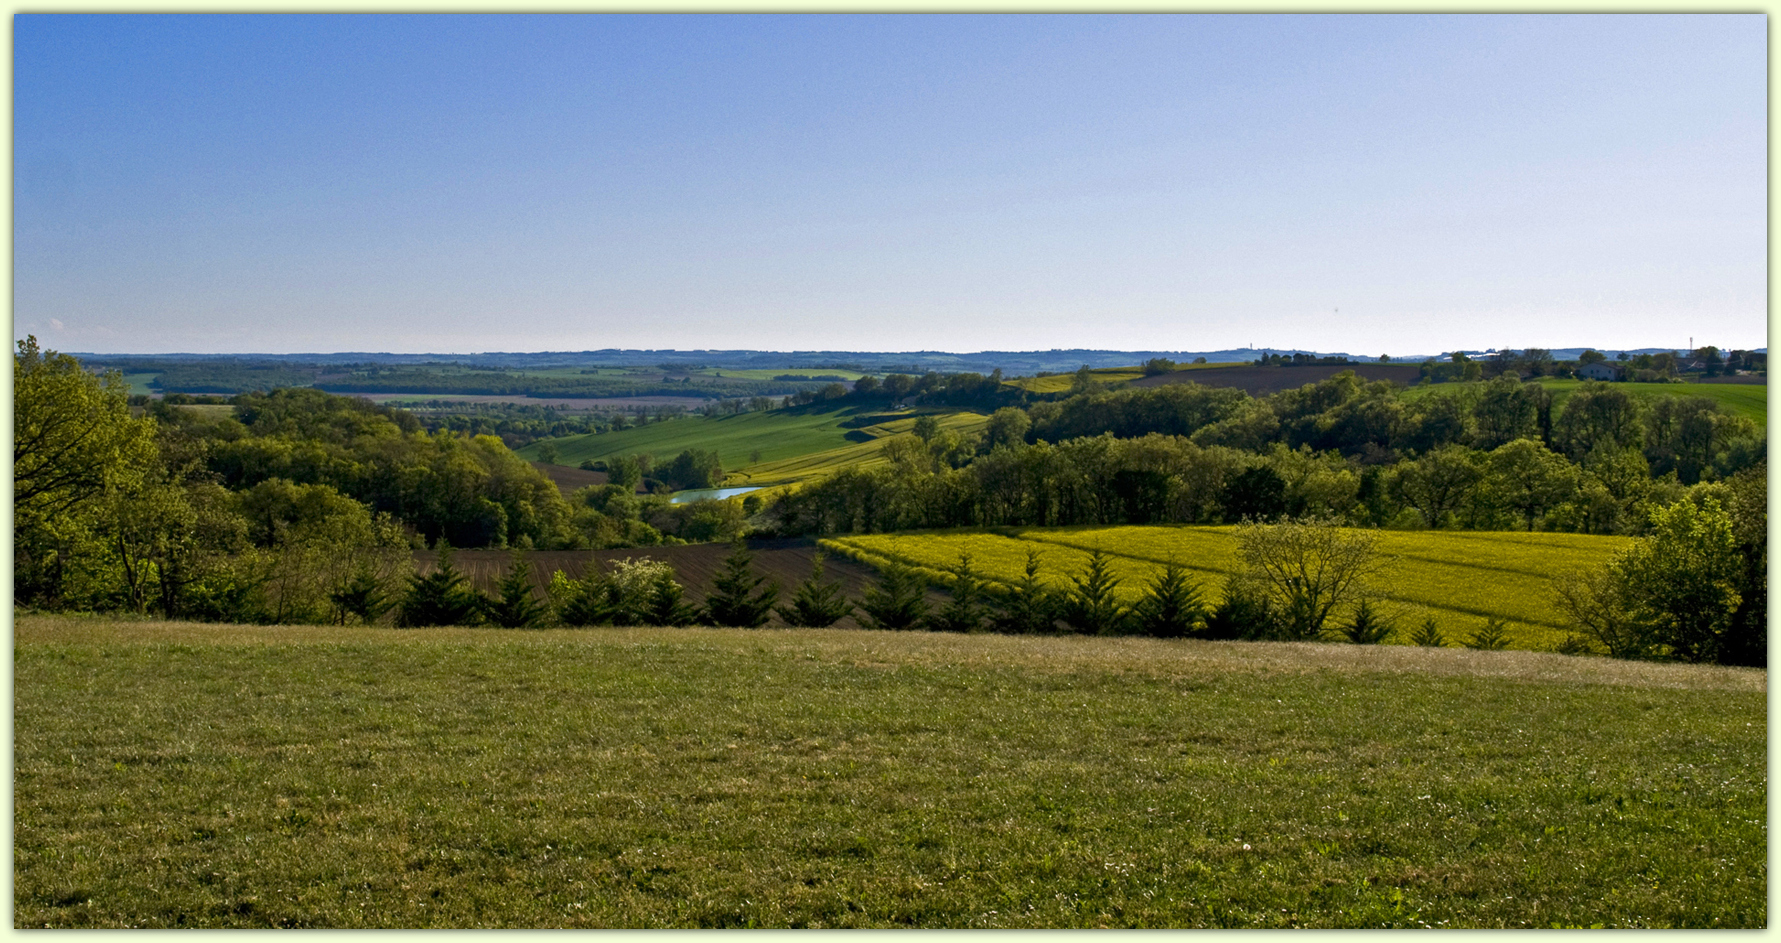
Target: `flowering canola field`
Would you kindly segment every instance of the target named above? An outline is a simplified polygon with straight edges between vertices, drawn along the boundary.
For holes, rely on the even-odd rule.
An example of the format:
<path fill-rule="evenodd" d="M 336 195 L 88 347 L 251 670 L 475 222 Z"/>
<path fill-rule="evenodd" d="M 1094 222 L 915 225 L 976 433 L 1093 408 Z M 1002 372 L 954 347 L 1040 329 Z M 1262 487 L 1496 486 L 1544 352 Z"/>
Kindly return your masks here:
<path fill-rule="evenodd" d="M 1553 577 L 1575 568 L 1603 563 L 1631 542 L 1628 538 L 1555 533 L 1379 531 L 1378 551 L 1385 562 L 1370 588 L 1398 616 L 1399 640 L 1427 617 L 1433 617 L 1450 644 L 1458 644 L 1493 618 L 1504 620 L 1512 648 L 1538 650 L 1554 648 L 1570 633 L 1552 604 Z M 1051 587 L 1068 588 L 1070 576 L 1082 573 L 1094 548 L 1107 554 L 1126 598 L 1134 600 L 1151 577 L 1172 559 L 1187 569 L 1209 601 L 1219 600 L 1225 579 L 1240 569 L 1233 526 L 1140 526 L 1002 529 L 997 531 L 949 531 L 839 537 L 823 541 L 831 550 L 875 566 L 892 561 L 916 567 L 933 582 L 946 584 L 962 552 L 969 554 L 974 572 L 1003 584 L 1021 578 L 1030 548 L 1041 552 L 1041 580 Z"/>

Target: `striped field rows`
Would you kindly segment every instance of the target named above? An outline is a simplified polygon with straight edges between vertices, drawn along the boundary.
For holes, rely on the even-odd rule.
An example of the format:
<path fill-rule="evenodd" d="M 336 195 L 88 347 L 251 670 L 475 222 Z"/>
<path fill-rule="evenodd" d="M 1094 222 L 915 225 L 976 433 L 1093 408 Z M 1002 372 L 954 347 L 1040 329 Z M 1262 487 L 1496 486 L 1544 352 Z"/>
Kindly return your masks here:
<path fill-rule="evenodd" d="M 1513 648 L 1538 650 L 1554 648 L 1570 632 L 1553 604 L 1554 579 L 1572 570 L 1605 562 L 1630 543 L 1629 538 L 1553 533 L 1423 531 L 1379 533 L 1378 548 L 1384 564 L 1369 588 L 1397 617 L 1403 635 L 1430 616 L 1450 641 L 1459 642 L 1494 618 L 1503 620 Z M 1123 594 L 1133 599 L 1166 562 L 1175 561 L 1190 571 L 1208 600 L 1219 600 L 1225 580 L 1241 569 L 1233 526 L 1139 526 L 1001 529 L 996 531 L 951 531 L 840 537 L 822 541 L 831 550 L 872 565 L 894 562 L 915 567 L 934 583 L 947 584 L 962 554 L 968 554 L 975 573 L 1004 584 L 1022 576 L 1030 549 L 1040 552 L 1041 580 L 1051 587 L 1068 588 L 1071 576 L 1085 572 L 1092 549 L 1107 553 Z"/>

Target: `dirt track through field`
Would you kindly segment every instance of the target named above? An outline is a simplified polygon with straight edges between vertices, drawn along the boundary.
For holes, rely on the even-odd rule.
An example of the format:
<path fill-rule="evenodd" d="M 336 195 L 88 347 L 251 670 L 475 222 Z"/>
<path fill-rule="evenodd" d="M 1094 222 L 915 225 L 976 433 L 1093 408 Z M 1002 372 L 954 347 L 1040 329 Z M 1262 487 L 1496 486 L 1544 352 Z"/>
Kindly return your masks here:
<path fill-rule="evenodd" d="M 702 603 L 731 548 L 726 544 L 696 544 L 683 546 L 634 548 L 591 551 L 527 551 L 524 557 L 533 565 L 532 582 L 541 598 L 554 572 L 559 569 L 572 578 L 582 577 L 591 561 L 610 566 L 613 561 L 627 558 L 658 560 L 672 564 L 689 600 L 695 605 Z M 810 575 L 816 544 L 812 539 L 750 540 L 755 572 L 779 583 L 781 604 L 787 603 L 801 581 Z M 479 591 L 490 592 L 508 569 L 512 552 L 503 550 L 460 550 L 453 553 L 453 563 Z M 876 571 L 867 565 L 833 554 L 825 554 L 825 581 L 840 582 L 848 599 L 856 604 L 877 578 Z M 430 551 L 415 551 L 416 568 L 423 574 L 435 570 L 436 555 Z M 928 589 L 930 610 L 943 604 L 948 597 L 942 590 Z M 861 628 L 855 616 L 849 616 L 836 623 L 834 628 Z M 777 615 L 767 625 L 783 625 Z"/>

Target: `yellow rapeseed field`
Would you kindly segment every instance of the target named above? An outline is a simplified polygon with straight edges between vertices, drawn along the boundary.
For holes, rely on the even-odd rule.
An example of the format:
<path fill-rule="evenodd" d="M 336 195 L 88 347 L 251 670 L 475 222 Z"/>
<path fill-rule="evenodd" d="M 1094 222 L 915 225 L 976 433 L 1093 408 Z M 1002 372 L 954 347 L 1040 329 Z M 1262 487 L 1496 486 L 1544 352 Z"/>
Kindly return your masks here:
<path fill-rule="evenodd" d="M 1461 643 L 1493 618 L 1504 620 L 1512 648 L 1542 650 L 1556 647 L 1570 632 L 1552 605 L 1553 577 L 1575 568 L 1605 562 L 1629 543 L 1628 538 L 1552 533 L 1380 531 L 1378 547 L 1385 564 L 1370 588 L 1398 618 L 1398 642 L 1430 616 L 1453 645 Z M 961 552 L 970 553 L 973 569 L 990 579 L 1005 582 L 1021 577 L 1030 547 L 1042 550 L 1043 581 L 1054 587 L 1068 587 L 1068 578 L 1085 570 L 1091 550 L 1099 548 L 1112 558 L 1112 572 L 1123 579 L 1122 592 L 1134 598 L 1164 563 L 1172 560 L 1189 569 L 1210 601 L 1221 598 L 1224 580 L 1241 568 L 1232 526 L 1145 526 L 1038 528 L 851 536 L 824 541 L 832 550 L 875 565 L 890 559 L 920 568 L 933 581 L 946 584 Z"/>

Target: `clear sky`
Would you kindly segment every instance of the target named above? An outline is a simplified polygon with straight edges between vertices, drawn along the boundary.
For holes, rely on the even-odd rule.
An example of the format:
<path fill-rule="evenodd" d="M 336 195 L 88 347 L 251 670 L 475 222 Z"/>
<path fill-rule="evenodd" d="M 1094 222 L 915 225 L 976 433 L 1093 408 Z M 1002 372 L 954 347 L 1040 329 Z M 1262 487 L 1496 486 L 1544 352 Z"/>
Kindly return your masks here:
<path fill-rule="evenodd" d="M 656 348 L 952 350 L 1073 348 L 1207 350 L 1249 345 L 1375 354 L 1492 347 L 1766 346 L 1766 20 L 1762 15 L 1354 16 L 17 16 L 14 21 L 14 329 L 57 349 L 100 352 L 452 352 Z"/>

